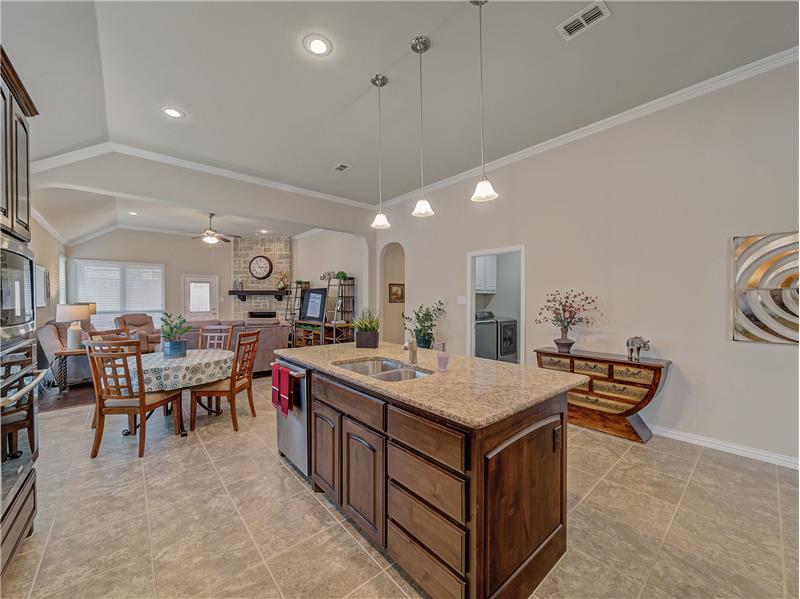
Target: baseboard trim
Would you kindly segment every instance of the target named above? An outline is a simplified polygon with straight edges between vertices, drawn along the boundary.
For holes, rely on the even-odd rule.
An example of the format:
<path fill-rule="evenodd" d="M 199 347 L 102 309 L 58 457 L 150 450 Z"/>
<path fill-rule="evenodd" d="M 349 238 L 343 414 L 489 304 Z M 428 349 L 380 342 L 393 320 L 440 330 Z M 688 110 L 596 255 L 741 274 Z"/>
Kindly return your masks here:
<path fill-rule="evenodd" d="M 798 470 L 798 458 L 741 445 L 703 436 L 654 425 L 649 425 L 654 434 L 734 454 Z"/>

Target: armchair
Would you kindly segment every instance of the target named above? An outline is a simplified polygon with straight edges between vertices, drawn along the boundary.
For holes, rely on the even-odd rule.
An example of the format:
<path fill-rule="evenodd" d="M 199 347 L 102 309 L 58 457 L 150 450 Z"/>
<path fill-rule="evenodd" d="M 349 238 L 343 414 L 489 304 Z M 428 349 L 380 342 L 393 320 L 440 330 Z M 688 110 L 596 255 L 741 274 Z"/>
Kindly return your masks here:
<path fill-rule="evenodd" d="M 138 333 L 142 340 L 142 353 L 154 352 L 159 350 L 161 341 L 161 334 L 160 329 L 156 329 L 151 316 L 143 313 L 132 313 L 130 314 L 123 314 L 115 319 L 115 327 L 126 330 L 130 333 Z"/>

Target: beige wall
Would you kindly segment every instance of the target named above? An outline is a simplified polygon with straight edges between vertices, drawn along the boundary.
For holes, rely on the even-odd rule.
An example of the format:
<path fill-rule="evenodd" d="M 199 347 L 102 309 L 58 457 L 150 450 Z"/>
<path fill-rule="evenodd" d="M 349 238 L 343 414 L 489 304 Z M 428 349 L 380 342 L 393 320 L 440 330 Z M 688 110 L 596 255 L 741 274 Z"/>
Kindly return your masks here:
<path fill-rule="evenodd" d="M 365 295 L 368 289 L 368 249 L 366 240 L 359 236 L 334 231 L 321 230 L 292 238 L 291 245 L 292 267 L 292 280 L 309 280 L 312 287 L 323 287 L 327 284 L 319 279 L 323 272 L 343 270 L 356 278 L 356 301 L 357 311 L 362 306 L 367 305 L 369 300 Z"/>
<path fill-rule="evenodd" d="M 378 234 L 376 260 L 386 242 L 399 241 L 406 250 L 406 302 L 411 305 L 445 299 L 449 315 L 440 332 L 452 352 L 465 351 L 466 311 L 456 298 L 466 294 L 466 252 L 522 244 L 526 246 L 526 363 L 533 364 L 533 349 L 550 344 L 557 332 L 553 327 L 534 325 L 533 318 L 549 290 L 576 288 L 598 296 L 604 316 L 594 328 L 575 333 L 580 348 L 623 353 L 627 336 L 642 335 L 652 340 L 652 355 L 674 361 L 663 394 L 642 412 L 647 423 L 779 454 L 798 456 L 798 346 L 731 342 L 731 237 L 798 229 L 798 65 L 792 64 L 498 169 L 488 173 L 500 197 L 493 203 L 477 205 L 468 201 L 476 181 L 463 181 L 427 194 L 437 214 L 432 219 L 411 218 L 413 200 L 386 209 L 392 228 Z"/>
<path fill-rule="evenodd" d="M 389 303 L 388 287 L 390 283 L 405 283 L 405 254 L 401 245 L 395 243 L 384 247 L 382 262 L 382 313 L 383 327 L 382 331 L 384 340 L 397 343 L 403 343 L 405 339 L 405 331 L 402 317 L 406 303 Z"/>
<path fill-rule="evenodd" d="M 32 218 L 31 227 L 31 241 L 28 247 L 33 251 L 35 258 L 35 263 L 46 268 L 49 274 L 50 284 L 50 294 L 47 307 L 37 308 L 36 321 L 37 319 L 37 327 L 54 318 L 58 301 L 59 263 L 59 255 L 65 253 L 62 244 L 40 225 L 36 220 Z"/>
<path fill-rule="evenodd" d="M 226 293 L 231 287 L 231 244 L 221 244 L 210 245 L 186 236 L 119 229 L 67 249 L 67 261 L 76 258 L 156 263 L 165 265 L 165 308 L 167 312 L 183 313 L 182 275 L 217 275 L 219 283 L 219 312 L 222 319 L 231 318 L 233 302 L 238 300 Z"/>

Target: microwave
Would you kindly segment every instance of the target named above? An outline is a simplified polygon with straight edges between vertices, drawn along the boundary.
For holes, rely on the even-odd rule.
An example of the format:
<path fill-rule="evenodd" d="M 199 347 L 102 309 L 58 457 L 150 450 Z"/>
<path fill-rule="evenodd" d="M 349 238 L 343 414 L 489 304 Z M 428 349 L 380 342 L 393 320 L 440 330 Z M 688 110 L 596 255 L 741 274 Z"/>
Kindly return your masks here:
<path fill-rule="evenodd" d="M 35 323 L 36 315 L 34 285 L 34 255 L 27 246 L 4 235 L 0 237 L 0 339 L 7 340 L 30 334 L 36 327 Z"/>

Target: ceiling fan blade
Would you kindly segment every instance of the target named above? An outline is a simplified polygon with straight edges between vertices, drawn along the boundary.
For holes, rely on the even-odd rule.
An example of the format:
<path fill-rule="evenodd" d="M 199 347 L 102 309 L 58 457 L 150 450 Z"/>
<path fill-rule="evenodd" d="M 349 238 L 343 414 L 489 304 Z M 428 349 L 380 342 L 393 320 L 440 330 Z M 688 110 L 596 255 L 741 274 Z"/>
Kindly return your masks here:
<path fill-rule="evenodd" d="M 217 234 L 216 237 L 217 239 L 222 241 L 226 243 L 230 243 L 231 241 L 231 240 L 221 235 Z"/>
<path fill-rule="evenodd" d="M 197 235 L 199 236 L 195 236 L 190 239 L 199 239 L 205 236 L 203 235 Z"/>

